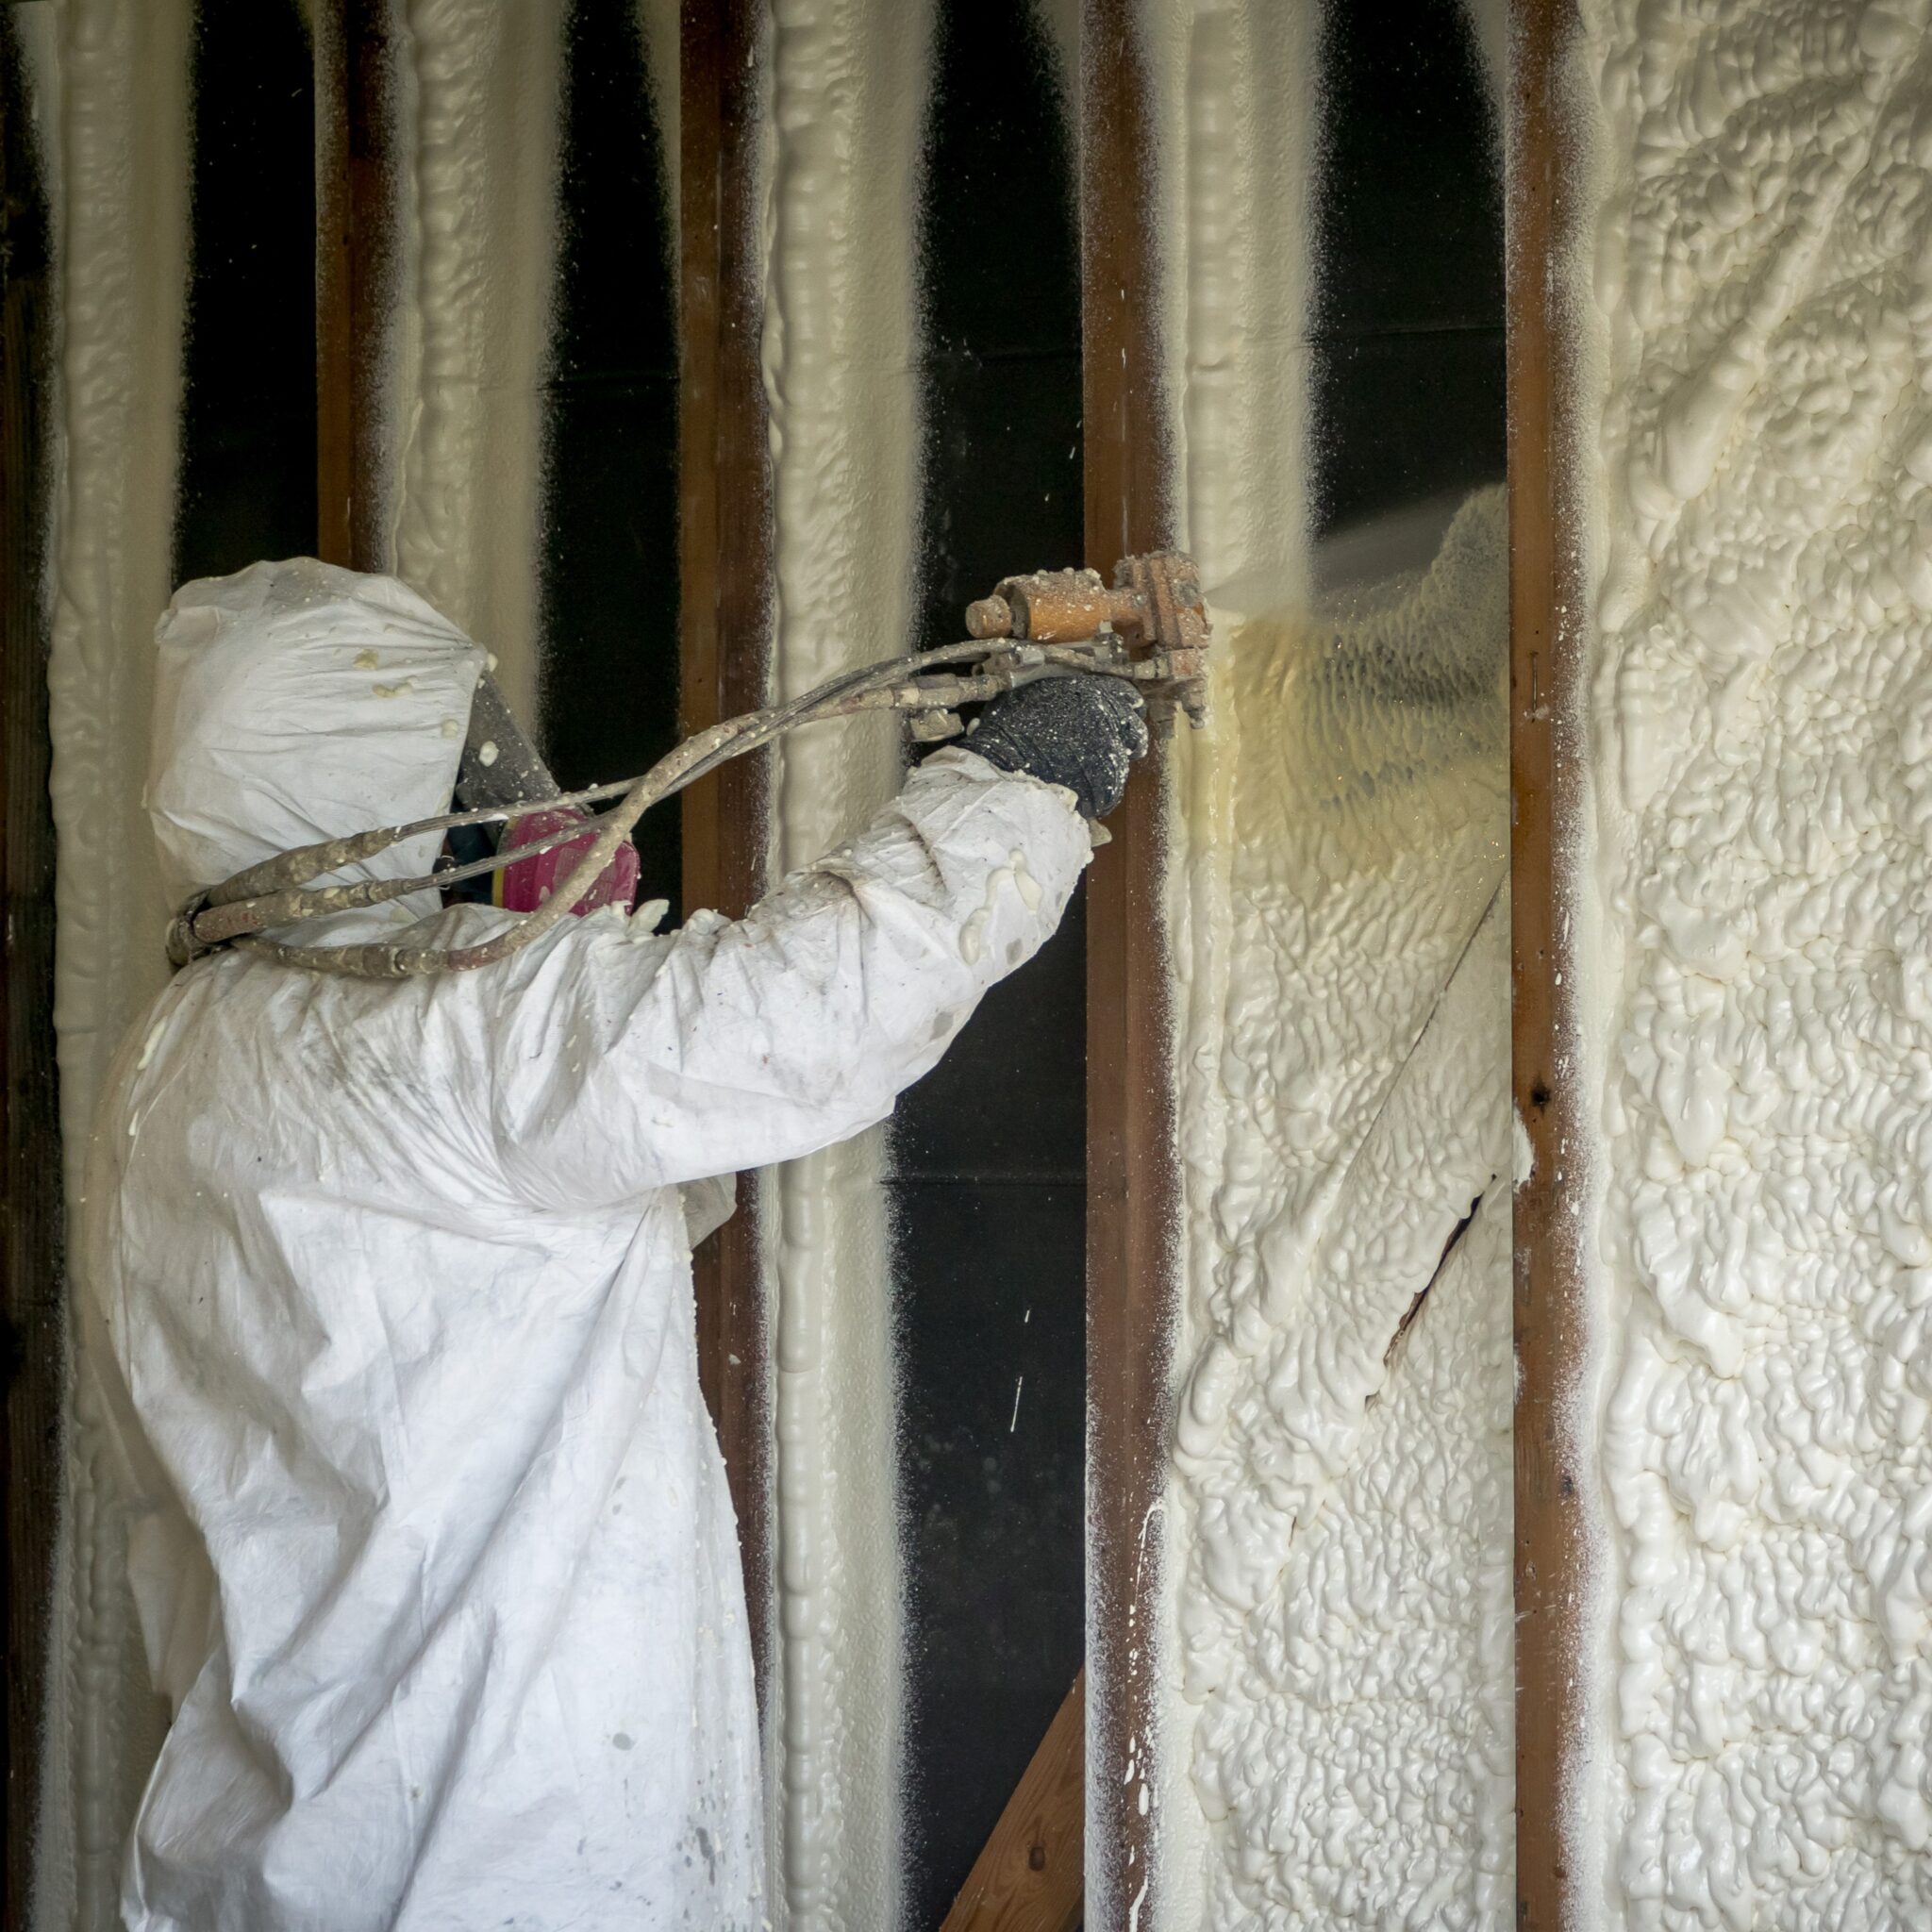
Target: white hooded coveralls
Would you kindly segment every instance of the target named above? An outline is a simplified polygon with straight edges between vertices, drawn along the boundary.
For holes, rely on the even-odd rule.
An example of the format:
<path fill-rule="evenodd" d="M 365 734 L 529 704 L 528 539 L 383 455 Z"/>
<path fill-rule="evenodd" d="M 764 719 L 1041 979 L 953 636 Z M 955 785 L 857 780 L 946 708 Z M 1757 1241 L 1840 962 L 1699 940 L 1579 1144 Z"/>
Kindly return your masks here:
<path fill-rule="evenodd" d="M 698 1383 L 683 1184 L 802 1155 L 877 1122 L 941 1053 L 984 992 L 1053 931 L 1091 848 L 1069 794 L 951 749 L 928 760 L 861 838 L 787 881 L 740 923 L 701 912 L 661 938 L 611 909 L 560 924 L 504 965 L 471 974 L 380 984 L 291 971 L 232 950 L 181 971 L 123 1046 L 97 1124 L 82 1232 L 90 1351 L 139 1499 L 129 1559 L 148 1655 L 175 1717 L 142 1803 L 125 1873 L 126 1924 L 209 1932 L 758 1927 L 764 1915 L 758 1743 L 734 1516 Z M 162 622 L 150 807 L 173 887 L 182 896 L 280 848 L 443 808 L 481 654 L 403 586 L 301 560 L 185 586 Z M 430 905 L 329 921 L 331 941 L 422 917 L 417 943 L 471 942 L 502 927 L 502 911 Z M 373 862 L 391 875 L 427 870 L 433 839 Z"/>

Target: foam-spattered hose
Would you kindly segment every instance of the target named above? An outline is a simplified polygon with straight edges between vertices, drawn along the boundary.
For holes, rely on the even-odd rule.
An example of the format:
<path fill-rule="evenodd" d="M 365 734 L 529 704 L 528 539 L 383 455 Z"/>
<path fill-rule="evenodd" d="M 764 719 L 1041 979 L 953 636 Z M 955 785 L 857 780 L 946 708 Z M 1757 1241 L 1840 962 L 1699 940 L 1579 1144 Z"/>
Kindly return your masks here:
<path fill-rule="evenodd" d="M 1132 678 L 1135 669 L 1118 641 L 1108 635 L 1080 645 L 1016 646 L 996 641 L 963 642 L 842 673 L 788 703 L 723 722 L 683 741 L 641 777 L 544 800 L 519 800 L 369 831 L 286 852 L 234 875 L 188 906 L 170 927 L 169 955 L 176 965 L 230 942 L 283 964 L 345 976 L 391 979 L 475 970 L 506 958 L 554 926 L 586 895 L 645 810 L 721 765 L 805 724 L 869 709 L 934 713 L 990 698 L 1037 677 L 1072 673 Z M 389 902 L 493 871 L 582 836 L 593 827 L 597 838 L 545 904 L 486 941 L 466 947 L 434 948 L 378 942 L 306 946 L 265 936 L 272 929 Z M 539 806 L 588 804 L 613 798 L 619 803 L 588 824 L 570 824 L 544 839 L 458 867 L 416 877 L 319 886 L 310 883 L 416 836 L 506 821 Z M 973 668 L 940 675 L 942 666 L 961 664 Z"/>

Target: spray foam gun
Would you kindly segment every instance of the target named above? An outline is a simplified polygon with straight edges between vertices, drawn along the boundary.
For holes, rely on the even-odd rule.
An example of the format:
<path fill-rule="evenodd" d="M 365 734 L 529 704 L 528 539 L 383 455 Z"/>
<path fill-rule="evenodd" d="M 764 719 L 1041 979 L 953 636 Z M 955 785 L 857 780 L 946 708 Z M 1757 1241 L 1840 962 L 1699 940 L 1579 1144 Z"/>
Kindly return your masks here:
<path fill-rule="evenodd" d="M 1204 722 L 1206 657 L 1209 629 L 1194 564 L 1177 553 L 1124 558 L 1109 589 L 1093 570 L 1036 573 L 1008 578 L 967 609 L 968 641 L 842 673 L 790 702 L 725 720 L 684 741 L 641 777 L 559 794 L 488 679 L 478 689 L 458 794 L 473 808 L 296 848 L 243 870 L 187 904 L 168 928 L 168 957 L 175 966 L 233 944 L 286 964 L 346 976 L 394 979 L 473 970 L 494 963 L 533 941 L 588 895 L 646 809 L 725 763 L 806 724 L 874 709 L 907 713 L 910 737 L 924 743 L 958 737 L 965 730 L 957 709 L 1048 675 L 1106 675 L 1130 680 L 1142 691 L 1155 734 L 1166 734 L 1177 708 L 1196 725 Z M 435 890 L 505 868 L 591 834 L 595 838 L 546 902 L 480 944 L 445 948 L 372 942 L 306 946 L 265 936 L 272 930 Z M 410 838 L 615 799 L 613 808 L 587 822 L 573 820 L 544 837 L 420 877 L 313 884 Z M 508 757 L 476 758 L 484 742 Z"/>

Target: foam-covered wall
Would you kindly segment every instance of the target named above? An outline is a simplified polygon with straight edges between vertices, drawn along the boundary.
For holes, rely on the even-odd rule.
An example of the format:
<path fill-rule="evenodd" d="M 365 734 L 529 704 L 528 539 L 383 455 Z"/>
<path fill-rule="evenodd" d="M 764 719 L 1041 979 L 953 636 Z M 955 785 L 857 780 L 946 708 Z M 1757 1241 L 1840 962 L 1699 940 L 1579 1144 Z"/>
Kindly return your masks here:
<path fill-rule="evenodd" d="M 1179 535 L 1200 556 L 1222 626 L 1213 729 L 1177 758 L 1172 889 L 1187 1211 L 1176 1469 L 1166 1513 L 1169 1701 L 1150 1764 L 1162 1823 L 1162 1924 L 1224 1925 L 1495 1922 L 1508 1874 L 1507 1400 L 1502 1015 L 1501 517 L 1494 492 L 1473 498 L 1401 564 L 1321 591 L 1309 527 L 1309 207 L 1318 140 L 1319 8 L 1253 0 L 1148 5 Z M 150 634 L 169 591 L 187 243 L 189 0 L 59 0 L 37 72 L 59 242 L 59 489 L 53 537 L 55 802 L 61 844 L 58 1025 L 68 1147 L 77 1161 L 105 1056 L 158 980 L 161 908 L 141 808 Z M 885 0 L 773 0 L 759 55 L 768 122 L 759 199 L 774 500 L 773 680 L 782 694 L 902 646 L 911 625 L 920 452 L 915 243 L 931 9 Z M 383 506 L 401 572 L 494 650 L 514 699 L 538 691 L 540 506 L 564 1 L 396 0 L 399 248 L 382 358 L 391 463 Z M 769 1749 L 774 1922 L 789 1927 L 892 1928 L 903 1854 L 904 1619 L 883 1144 L 870 1134 L 765 1180 L 777 1562 Z M 119 1576 L 122 1527 L 100 1474 L 84 1384 L 76 1391 L 37 1923 L 46 1928 L 109 1926 L 126 1824 L 158 1733 Z M 876 719 L 801 737 L 773 761 L 774 871 L 804 863 L 859 825 L 898 780 L 895 735 Z M 661 137 L 675 155 L 675 7 L 641 7 Z M 1041 8 L 1072 78 L 1074 6 Z"/>
<path fill-rule="evenodd" d="M 1210 730 L 1179 747 L 1171 878 L 1186 1220 L 1174 1483 L 1166 1514 L 1171 1623 L 1159 1781 L 1161 1924 L 1225 1927 L 1507 1924 L 1512 1913 L 1507 933 L 1503 665 L 1507 603 L 1502 495 L 1495 489 L 1321 559 L 1311 541 L 1308 325 L 1321 274 L 1308 239 L 1320 126 L 1318 12 L 1233 1 L 1157 11 L 1154 40 L 1169 278 L 1166 322 L 1182 541 L 1201 560 L 1219 636 Z"/>
<path fill-rule="evenodd" d="M 1212 1925 L 1507 1923 L 1513 1873 L 1508 1208 L 1507 808 L 1497 675 L 1507 610 L 1501 491 L 1488 491 L 1460 508 L 1432 563 L 1348 613 L 1255 616 L 1233 627 L 1224 696 L 1233 728 L 1208 755 L 1232 762 L 1216 818 L 1186 822 L 1191 903 L 1183 1058 L 1190 1262 L 1176 1436 L 1176 1724 L 1198 1824 L 1191 1857 L 1176 1822 L 1169 1876 Z"/>
<path fill-rule="evenodd" d="M 1594 1653 L 1602 1661 L 1591 1785 L 1576 1793 L 1577 1868 L 1600 1874 L 1601 1923 L 1633 1927 L 1900 1926 L 1932 1922 L 1932 49 L 1923 0 L 1689 5 L 1680 0 L 1588 0 L 1578 134 L 1597 167 L 1573 283 L 1586 320 L 1581 475 L 1594 507 L 1591 686 L 1595 823 L 1586 847 L 1585 1023 L 1602 1064 L 1589 1111 L 1600 1134 L 1592 1292 L 1602 1342 L 1601 1406 L 1591 1420 L 1608 1530 Z"/>

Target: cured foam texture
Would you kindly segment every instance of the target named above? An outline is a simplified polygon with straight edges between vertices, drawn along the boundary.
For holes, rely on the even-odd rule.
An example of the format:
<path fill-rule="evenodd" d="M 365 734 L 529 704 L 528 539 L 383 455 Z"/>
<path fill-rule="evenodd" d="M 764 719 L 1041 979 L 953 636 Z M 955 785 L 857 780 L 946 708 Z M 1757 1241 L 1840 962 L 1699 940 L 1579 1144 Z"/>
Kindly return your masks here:
<path fill-rule="evenodd" d="M 1232 630 L 1225 700 L 1238 724 L 1226 839 L 1225 898 L 1209 911 L 1225 965 L 1221 1006 L 1191 1013 L 1184 1077 L 1225 1094 L 1218 1141 L 1188 1140 L 1191 1277 L 1175 1454 L 1181 1518 L 1174 1668 L 1193 1717 L 1188 1763 L 1200 1817 L 1205 1924 L 1504 1925 L 1511 1911 L 1510 1384 L 1506 1244 L 1508 1179 L 1506 814 L 1500 691 L 1506 582 L 1500 491 L 1465 504 L 1426 572 L 1380 584 L 1350 617 L 1251 620 Z M 1407 1385 L 1458 1360 L 1455 1400 L 1434 1403 Z"/>
<path fill-rule="evenodd" d="M 1609 1521 L 1596 1788 L 1579 1798 L 1579 1856 L 1604 1866 L 1607 1923 L 1641 1928 L 1808 1924 L 1876 1929 L 1932 1918 L 1932 950 L 1929 749 L 1932 739 L 1932 48 L 1924 4 L 1646 4 L 1593 0 L 1582 9 L 1595 153 L 1593 370 L 1585 470 L 1597 518 L 1591 687 L 1596 828 L 1584 879 L 1605 943 L 1591 950 L 1585 1017 L 1604 1054 L 1593 1286 L 1605 1363 L 1596 1441 Z"/>

